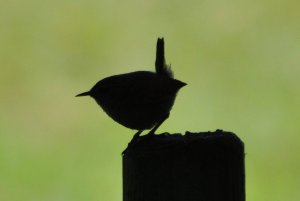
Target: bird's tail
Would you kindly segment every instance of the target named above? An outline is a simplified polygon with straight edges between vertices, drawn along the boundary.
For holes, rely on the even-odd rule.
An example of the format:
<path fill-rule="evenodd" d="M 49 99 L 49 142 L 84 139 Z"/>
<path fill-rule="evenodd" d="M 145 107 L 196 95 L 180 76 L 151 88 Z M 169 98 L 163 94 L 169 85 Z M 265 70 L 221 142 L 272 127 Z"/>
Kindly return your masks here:
<path fill-rule="evenodd" d="M 90 91 L 86 92 L 84 92 L 77 95 L 75 97 L 85 96 L 89 96 L 90 95 Z"/>
<path fill-rule="evenodd" d="M 170 66 L 167 65 L 165 60 L 164 49 L 164 38 L 158 38 L 157 42 L 156 53 L 156 59 L 155 63 L 156 71 L 157 74 L 173 78 L 173 73 Z"/>

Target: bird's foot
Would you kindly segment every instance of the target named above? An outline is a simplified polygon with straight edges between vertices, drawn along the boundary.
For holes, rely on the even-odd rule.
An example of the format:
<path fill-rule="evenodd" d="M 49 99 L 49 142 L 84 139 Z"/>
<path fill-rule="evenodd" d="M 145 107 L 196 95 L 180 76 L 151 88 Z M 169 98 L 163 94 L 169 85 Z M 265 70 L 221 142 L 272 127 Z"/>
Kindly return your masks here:
<path fill-rule="evenodd" d="M 127 151 L 129 147 L 133 146 L 137 143 L 139 136 L 140 138 L 140 134 L 141 134 L 143 130 L 140 130 L 136 133 L 135 134 L 132 139 L 128 144 L 128 146 L 122 153 L 123 156 Z"/>
<path fill-rule="evenodd" d="M 133 137 L 132 141 L 135 140 L 139 138 L 141 133 L 142 133 L 143 130 L 140 130 L 136 133 L 135 134 Z"/>
<path fill-rule="evenodd" d="M 155 132 L 156 128 L 155 130 L 153 129 L 147 134 L 145 135 L 150 136 L 156 135 L 155 134 Z"/>
<path fill-rule="evenodd" d="M 131 146 L 137 143 L 138 138 L 139 138 L 141 133 L 142 133 L 143 130 L 139 130 L 133 137 L 130 143 L 129 142 L 129 146 Z"/>

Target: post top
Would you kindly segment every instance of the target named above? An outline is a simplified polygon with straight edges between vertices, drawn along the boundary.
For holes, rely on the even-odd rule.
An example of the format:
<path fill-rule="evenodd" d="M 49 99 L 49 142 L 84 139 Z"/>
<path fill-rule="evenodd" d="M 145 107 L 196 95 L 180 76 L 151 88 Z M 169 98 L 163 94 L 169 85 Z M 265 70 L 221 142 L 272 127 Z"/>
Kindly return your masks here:
<path fill-rule="evenodd" d="M 194 147 L 211 145 L 220 146 L 230 146 L 231 148 L 244 149 L 244 144 L 240 138 L 236 134 L 218 129 L 213 132 L 209 131 L 205 132 L 191 132 L 187 131 L 184 135 L 176 133 L 177 134 L 164 133 L 156 135 L 147 135 L 141 136 L 136 139 L 134 139 L 129 143 L 127 148 L 123 151 L 123 156 L 130 156 L 132 155 L 137 156 L 141 154 L 146 155 L 144 154 L 149 154 L 155 152 L 161 152 L 170 151 L 183 150 L 187 147 Z"/>

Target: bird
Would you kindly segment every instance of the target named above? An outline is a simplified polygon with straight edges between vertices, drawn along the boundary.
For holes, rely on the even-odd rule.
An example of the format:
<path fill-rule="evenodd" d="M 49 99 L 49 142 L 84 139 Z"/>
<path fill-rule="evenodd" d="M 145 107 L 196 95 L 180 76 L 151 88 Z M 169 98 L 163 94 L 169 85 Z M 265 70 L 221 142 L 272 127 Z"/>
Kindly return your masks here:
<path fill-rule="evenodd" d="M 107 77 L 97 82 L 89 91 L 78 94 L 76 97 L 87 96 L 92 97 L 103 110 L 116 122 L 126 127 L 137 131 L 134 137 L 138 137 L 143 131 L 151 129 L 148 135 L 154 135 L 159 126 L 168 118 L 176 97 L 178 91 L 187 84 L 179 80 L 175 79 L 171 66 L 166 64 L 164 48 L 164 38 L 157 38 L 156 51 L 155 72 L 147 71 L 138 71 Z"/>

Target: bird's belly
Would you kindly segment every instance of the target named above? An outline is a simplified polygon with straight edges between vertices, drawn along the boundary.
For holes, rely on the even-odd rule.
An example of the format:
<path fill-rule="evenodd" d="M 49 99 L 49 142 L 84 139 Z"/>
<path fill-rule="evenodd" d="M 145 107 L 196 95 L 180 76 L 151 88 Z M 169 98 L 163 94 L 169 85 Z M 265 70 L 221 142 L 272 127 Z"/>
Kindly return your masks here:
<path fill-rule="evenodd" d="M 141 130 L 150 129 L 154 127 L 156 123 L 157 123 L 166 116 L 168 115 L 171 109 L 174 102 L 173 98 L 167 100 L 155 99 L 147 99 L 135 99 L 115 101 L 108 104 L 103 103 L 99 102 L 98 103 L 109 116 L 117 122 L 124 126 L 132 129 Z"/>

